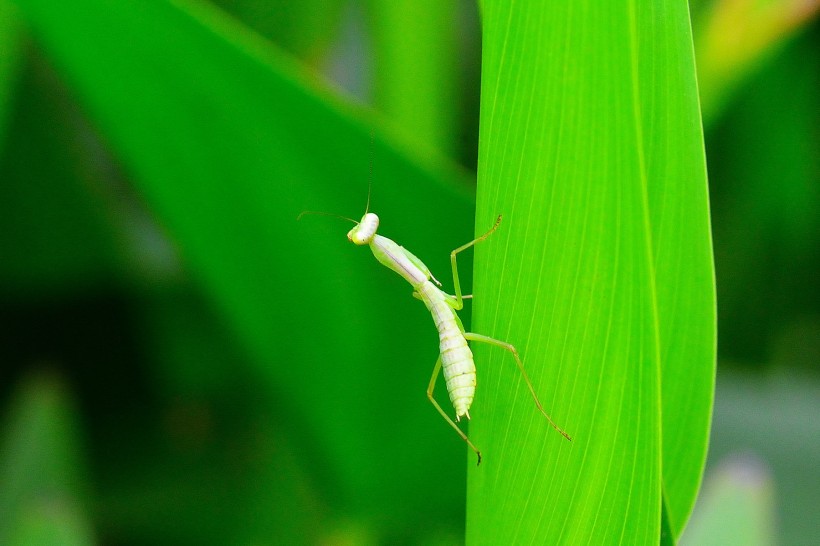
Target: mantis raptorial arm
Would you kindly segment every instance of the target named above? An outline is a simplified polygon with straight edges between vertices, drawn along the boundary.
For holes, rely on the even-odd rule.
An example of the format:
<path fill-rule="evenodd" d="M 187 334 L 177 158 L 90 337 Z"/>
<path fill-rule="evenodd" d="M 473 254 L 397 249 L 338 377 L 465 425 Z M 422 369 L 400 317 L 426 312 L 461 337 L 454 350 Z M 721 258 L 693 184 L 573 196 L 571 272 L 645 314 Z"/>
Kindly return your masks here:
<path fill-rule="evenodd" d="M 463 309 L 463 301 L 461 301 L 467 297 L 462 296 L 458 273 L 457 260 L 456 258 L 457 254 L 473 246 L 477 243 L 483 241 L 496 231 L 500 224 L 502 219 L 502 215 L 499 215 L 493 227 L 481 236 L 457 248 L 451 252 L 451 264 L 453 273 L 453 277 L 455 296 L 454 309 L 459 310 Z"/>

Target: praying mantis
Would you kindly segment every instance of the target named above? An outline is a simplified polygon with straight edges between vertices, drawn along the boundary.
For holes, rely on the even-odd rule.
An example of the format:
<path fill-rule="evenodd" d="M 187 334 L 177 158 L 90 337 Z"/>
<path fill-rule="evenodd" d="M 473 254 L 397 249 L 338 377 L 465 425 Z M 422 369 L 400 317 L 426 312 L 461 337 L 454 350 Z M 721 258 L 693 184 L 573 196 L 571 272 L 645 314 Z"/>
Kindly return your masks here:
<path fill-rule="evenodd" d="M 439 335 L 439 353 L 427 390 L 427 397 L 438 412 L 476 454 L 478 466 L 482 459 L 481 453 L 468 437 L 456 424 L 463 417 L 470 419 L 469 410 L 473 401 L 476 385 L 476 369 L 468 341 L 484 343 L 504 349 L 512 355 L 526 383 L 538 409 L 553 428 L 571 442 L 571 437 L 555 423 L 543 407 L 527 374 L 517 350 L 512 344 L 484 335 L 466 331 L 456 312 L 463 308 L 463 300 L 472 296 L 462 295 L 457 266 L 457 255 L 490 237 L 500 226 L 502 216 L 498 216 L 494 225 L 484 234 L 452 251 L 450 255 L 455 295 L 450 295 L 441 290 L 441 284 L 422 261 L 409 251 L 388 238 L 377 234 L 380 219 L 375 213 L 369 212 L 369 191 L 368 202 L 364 216 L 359 222 L 345 217 L 339 217 L 356 224 L 347 234 L 348 240 L 358 246 L 368 245 L 378 262 L 395 272 L 411 284 L 413 291 L 413 296 L 423 302 L 431 314 Z M 448 394 L 455 411 L 455 423 L 434 398 L 433 393 L 438 376 L 443 371 Z M 308 213 L 336 216 L 331 214 L 305 211 L 297 219 Z"/>

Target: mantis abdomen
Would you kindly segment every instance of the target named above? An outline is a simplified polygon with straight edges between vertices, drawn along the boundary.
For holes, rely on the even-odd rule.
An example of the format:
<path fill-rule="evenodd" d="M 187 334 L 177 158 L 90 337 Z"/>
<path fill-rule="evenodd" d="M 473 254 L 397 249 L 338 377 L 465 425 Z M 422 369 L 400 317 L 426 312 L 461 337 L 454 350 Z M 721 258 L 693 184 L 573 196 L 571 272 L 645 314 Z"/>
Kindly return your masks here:
<path fill-rule="evenodd" d="M 474 397 L 476 384 L 476 370 L 472 353 L 468 345 L 460 322 L 453 308 L 449 303 L 445 295 L 431 281 L 427 281 L 417 289 L 417 293 L 430 311 L 439 334 L 441 363 L 449 397 L 455 409 L 457 422 L 463 415 L 470 419 L 469 410 Z"/>

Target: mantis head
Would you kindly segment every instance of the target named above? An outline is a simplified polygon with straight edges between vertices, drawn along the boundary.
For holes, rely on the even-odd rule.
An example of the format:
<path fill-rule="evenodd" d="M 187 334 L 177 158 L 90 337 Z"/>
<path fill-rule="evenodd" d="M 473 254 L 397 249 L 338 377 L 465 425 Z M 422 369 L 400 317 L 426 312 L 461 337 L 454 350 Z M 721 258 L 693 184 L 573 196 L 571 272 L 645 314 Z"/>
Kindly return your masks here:
<path fill-rule="evenodd" d="M 370 243 L 375 235 L 379 224 L 379 217 L 374 213 L 366 213 L 355 227 L 348 232 L 347 236 L 350 241 L 357 245 L 365 245 Z"/>

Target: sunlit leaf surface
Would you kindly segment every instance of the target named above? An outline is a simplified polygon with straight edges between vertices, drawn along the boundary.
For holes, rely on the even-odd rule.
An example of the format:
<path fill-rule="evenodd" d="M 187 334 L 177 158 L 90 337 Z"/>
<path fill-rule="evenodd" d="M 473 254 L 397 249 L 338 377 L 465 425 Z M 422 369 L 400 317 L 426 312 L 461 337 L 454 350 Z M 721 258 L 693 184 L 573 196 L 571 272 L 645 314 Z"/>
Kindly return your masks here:
<path fill-rule="evenodd" d="M 688 517 L 699 484 L 708 435 L 714 368 L 714 295 L 704 159 L 686 2 L 609 4 L 484 1 L 484 39 L 477 231 L 483 231 L 499 213 L 505 218 L 497 235 L 476 251 L 476 330 L 517 344 L 547 412 L 574 437 L 568 443 L 540 418 L 509 356 L 496 349 L 478 348 L 481 378 L 474 414 L 473 439 L 485 452 L 485 464 L 468 472 L 468 543 L 657 544 L 660 536 L 662 491 L 666 498 L 670 526 L 676 536 Z"/>

